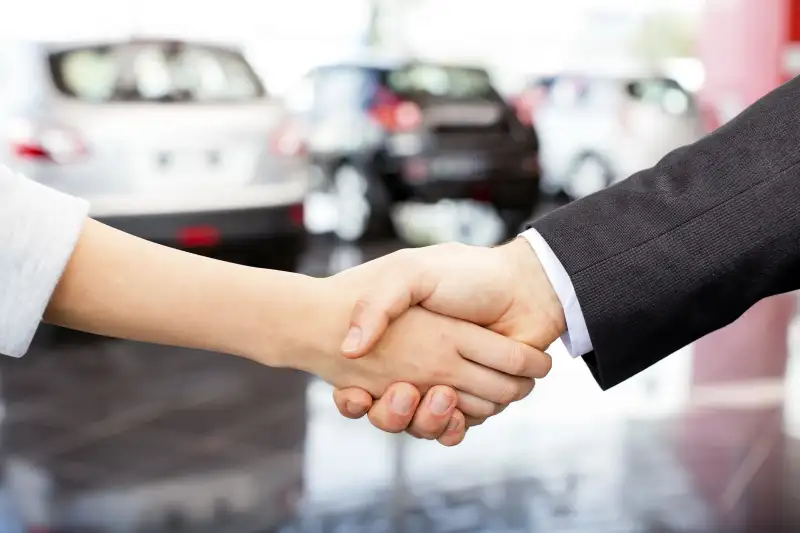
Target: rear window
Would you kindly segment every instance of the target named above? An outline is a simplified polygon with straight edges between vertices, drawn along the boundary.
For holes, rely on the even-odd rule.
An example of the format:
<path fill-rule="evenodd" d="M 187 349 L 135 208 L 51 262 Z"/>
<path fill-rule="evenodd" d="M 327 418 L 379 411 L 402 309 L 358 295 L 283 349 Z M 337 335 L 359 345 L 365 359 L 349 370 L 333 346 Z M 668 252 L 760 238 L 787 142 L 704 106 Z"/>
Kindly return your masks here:
<path fill-rule="evenodd" d="M 674 80 L 653 78 L 633 81 L 627 85 L 628 94 L 636 101 L 660 106 L 667 112 L 679 115 L 692 110 L 693 104 L 693 100 L 690 94 Z"/>
<path fill-rule="evenodd" d="M 54 82 L 58 90 L 66 96 L 89 102 L 188 102 L 204 103 L 249 101 L 264 96 L 263 86 L 243 56 L 237 52 L 218 47 L 180 43 L 126 43 L 110 45 L 76 48 L 50 54 L 50 65 Z"/>
<path fill-rule="evenodd" d="M 413 97 L 437 97 L 457 99 L 498 99 L 499 96 L 492 85 L 490 77 L 486 71 L 479 69 L 433 65 L 415 65 L 391 71 L 387 75 L 386 84 L 394 92 L 402 96 Z"/>

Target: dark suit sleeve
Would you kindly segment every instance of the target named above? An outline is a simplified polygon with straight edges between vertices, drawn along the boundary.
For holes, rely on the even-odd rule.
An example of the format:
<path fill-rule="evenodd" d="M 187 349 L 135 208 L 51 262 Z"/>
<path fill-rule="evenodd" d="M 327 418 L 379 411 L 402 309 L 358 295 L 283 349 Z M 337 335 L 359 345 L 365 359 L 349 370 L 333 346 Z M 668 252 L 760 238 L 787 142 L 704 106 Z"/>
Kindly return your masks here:
<path fill-rule="evenodd" d="M 716 132 L 693 144 L 674 151 L 657 164 L 608 189 L 557 210 L 532 224 L 544 237 L 569 274 L 581 305 L 595 352 L 583 357 L 604 390 L 620 383 L 708 333 L 729 324 L 760 299 L 800 288 L 800 78 L 794 79 L 763 98 Z"/>

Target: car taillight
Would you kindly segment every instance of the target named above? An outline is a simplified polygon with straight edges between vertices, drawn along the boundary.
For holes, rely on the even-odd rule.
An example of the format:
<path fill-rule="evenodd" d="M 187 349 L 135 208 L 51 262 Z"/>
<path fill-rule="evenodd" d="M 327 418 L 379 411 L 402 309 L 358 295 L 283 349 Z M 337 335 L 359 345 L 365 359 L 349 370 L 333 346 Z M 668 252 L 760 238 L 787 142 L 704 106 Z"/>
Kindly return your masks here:
<path fill-rule="evenodd" d="M 288 156 L 303 156 L 307 154 L 307 145 L 303 136 L 301 126 L 295 121 L 289 120 L 280 125 L 273 133 L 270 140 L 272 152 L 277 155 Z"/>
<path fill-rule="evenodd" d="M 289 207 L 289 217 L 291 222 L 296 225 L 299 226 L 303 225 L 305 220 L 304 211 L 304 204 L 296 204 Z"/>
<path fill-rule="evenodd" d="M 419 127 L 423 119 L 422 109 L 415 103 L 402 100 L 393 93 L 387 90 L 381 90 L 375 100 L 375 102 L 370 112 L 371 117 L 375 120 L 389 132 L 395 132 L 410 131 Z"/>
<path fill-rule="evenodd" d="M 84 159 L 88 153 L 85 143 L 78 133 L 66 127 L 53 125 L 37 125 L 24 121 L 13 123 L 8 133 L 8 138 L 12 155 L 21 160 L 41 161 L 59 164 L 66 164 L 78 162 Z"/>
<path fill-rule="evenodd" d="M 180 245 L 186 248 L 193 248 L 212 247 L 218 245 L 221 241 L 221 236 L 219 230 L 212 226 L 194 226 L 181 229 L 178 234 L 178 241 Z"/>

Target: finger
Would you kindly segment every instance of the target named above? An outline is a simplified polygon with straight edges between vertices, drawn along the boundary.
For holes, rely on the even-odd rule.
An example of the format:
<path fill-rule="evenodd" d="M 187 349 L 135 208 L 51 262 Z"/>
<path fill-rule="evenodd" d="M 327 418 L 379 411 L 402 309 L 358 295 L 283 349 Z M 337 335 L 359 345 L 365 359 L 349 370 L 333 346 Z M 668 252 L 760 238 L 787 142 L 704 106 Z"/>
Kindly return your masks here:
<path fill-rule="evenodd" d="M 466 417 L 466 424 L 467 428 L 470 428 L 479 426 L 483 424 L 487 419 L 484 418 Z"/>
<path fill-rule="evenodd" d="M 421 394 L 415 386 L 405 383 L 398 383 L 391 385 L 384 396 L 375 402 L 368 414 L 369 419 L 373 426 L 389 433 L 398 433 L 406 430 L 409 426 L 419 403 Z"/>
<path fill-rule="evenodd" d="M 467 429 L 481 425 L 488 420 L 492 416 L 483 417 L 485 416 L 475 416 L 465 415 L 466 421 Z M 501 413 L 505 410 L 507 406 L 497 406 L 496 412 L 493 416 L 495 416 Z"/>
<path fill-rule="evenodd" d="M 521 400 L 528 395 L 533 388 L 535 382 L 531 379 L 511 376 L 471 362 L 466 361 L 453 369 L 452 384 L 458 389 L 493 403 L 505 406 L 515 401 Z"/>
<path fill-rule="evenodd" d="M 487 350 L 478 344 L 466 343 L 459 346 L 459 353 L 465 358 L 474 362 L 510 375 L 529 378 L 544 378 L 552 368 L 552 359 L 548 354 L 523 343 L 502 337 L 493 342 L 497 347 L 493 350 Z"/>
<path fill-rule="evenodd" d="M 457 407 L 465 416 L 484 419 L 495 415 L 503 410 L 505 406 L 494 403 L 462 391 L 458 391 L 458 400 Z"/>
<path fill-rule="evenodd" d="M 459 410 L 455 410 L 452 415 L 450 422 L 443 434 L 437 439 L 441 445 L 449 447 L 455 446 L 463 442 L 466 434 L 467 428 L 465 417 Z"/>
<path fill-rule="evenodd" d="M 427 393 L 417 409 L 409 428 L 412 435 L 421 438 L 431 440 L 439 438 L 445 431 L 451 421 L 451 417 L 456 408 L 458 400 L 458 394 L 452 388 L 444 386 L 434 386 Z"/>
<path fill-rule="evenodd" d="M 369 411 L 373 404 L 373 398 L 368 392 L 357 388 L 350 388 L 346 389 L 335 389 L 333 395 L 336 406 L 342 416 L 352 419 L 360 419 Z"/>
<path fill-rule="evenodd" d="M 351 316 L 350 327 L 341 347 L 342 354 L 347 358 L 353 359 L 361 357 L 370 352 L 383 335 L 391 322 L 411 307 L 428 297 L 435 288 L 434 284 L 426 283 L 417 262 L 405 260 L 404 250 L 383 259 L 399 262 L 395 275 L 383 280 L 373 292 L 361 298 L 355 305 Z"/>

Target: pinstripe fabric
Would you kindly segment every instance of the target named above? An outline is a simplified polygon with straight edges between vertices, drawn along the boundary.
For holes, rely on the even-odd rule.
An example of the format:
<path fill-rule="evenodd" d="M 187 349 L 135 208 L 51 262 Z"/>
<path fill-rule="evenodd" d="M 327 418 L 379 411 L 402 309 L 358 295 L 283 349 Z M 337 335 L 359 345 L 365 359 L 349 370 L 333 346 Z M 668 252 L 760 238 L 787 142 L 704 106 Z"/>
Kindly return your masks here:
<path fill-rule="evenodd" d="M 606 190 L 566 206 L 531 224 L 540 232 L 568 272 L 581 305 L 595 351 L 584 357 L 601 387 L 605 389 L 618 384 L 693 341 L 728 324 L 762 298 L 800 288 L 800 77 L 767 95 L 730 122 L 698 142 L 672 152 L 652 168 L 643 171 Z"/>

